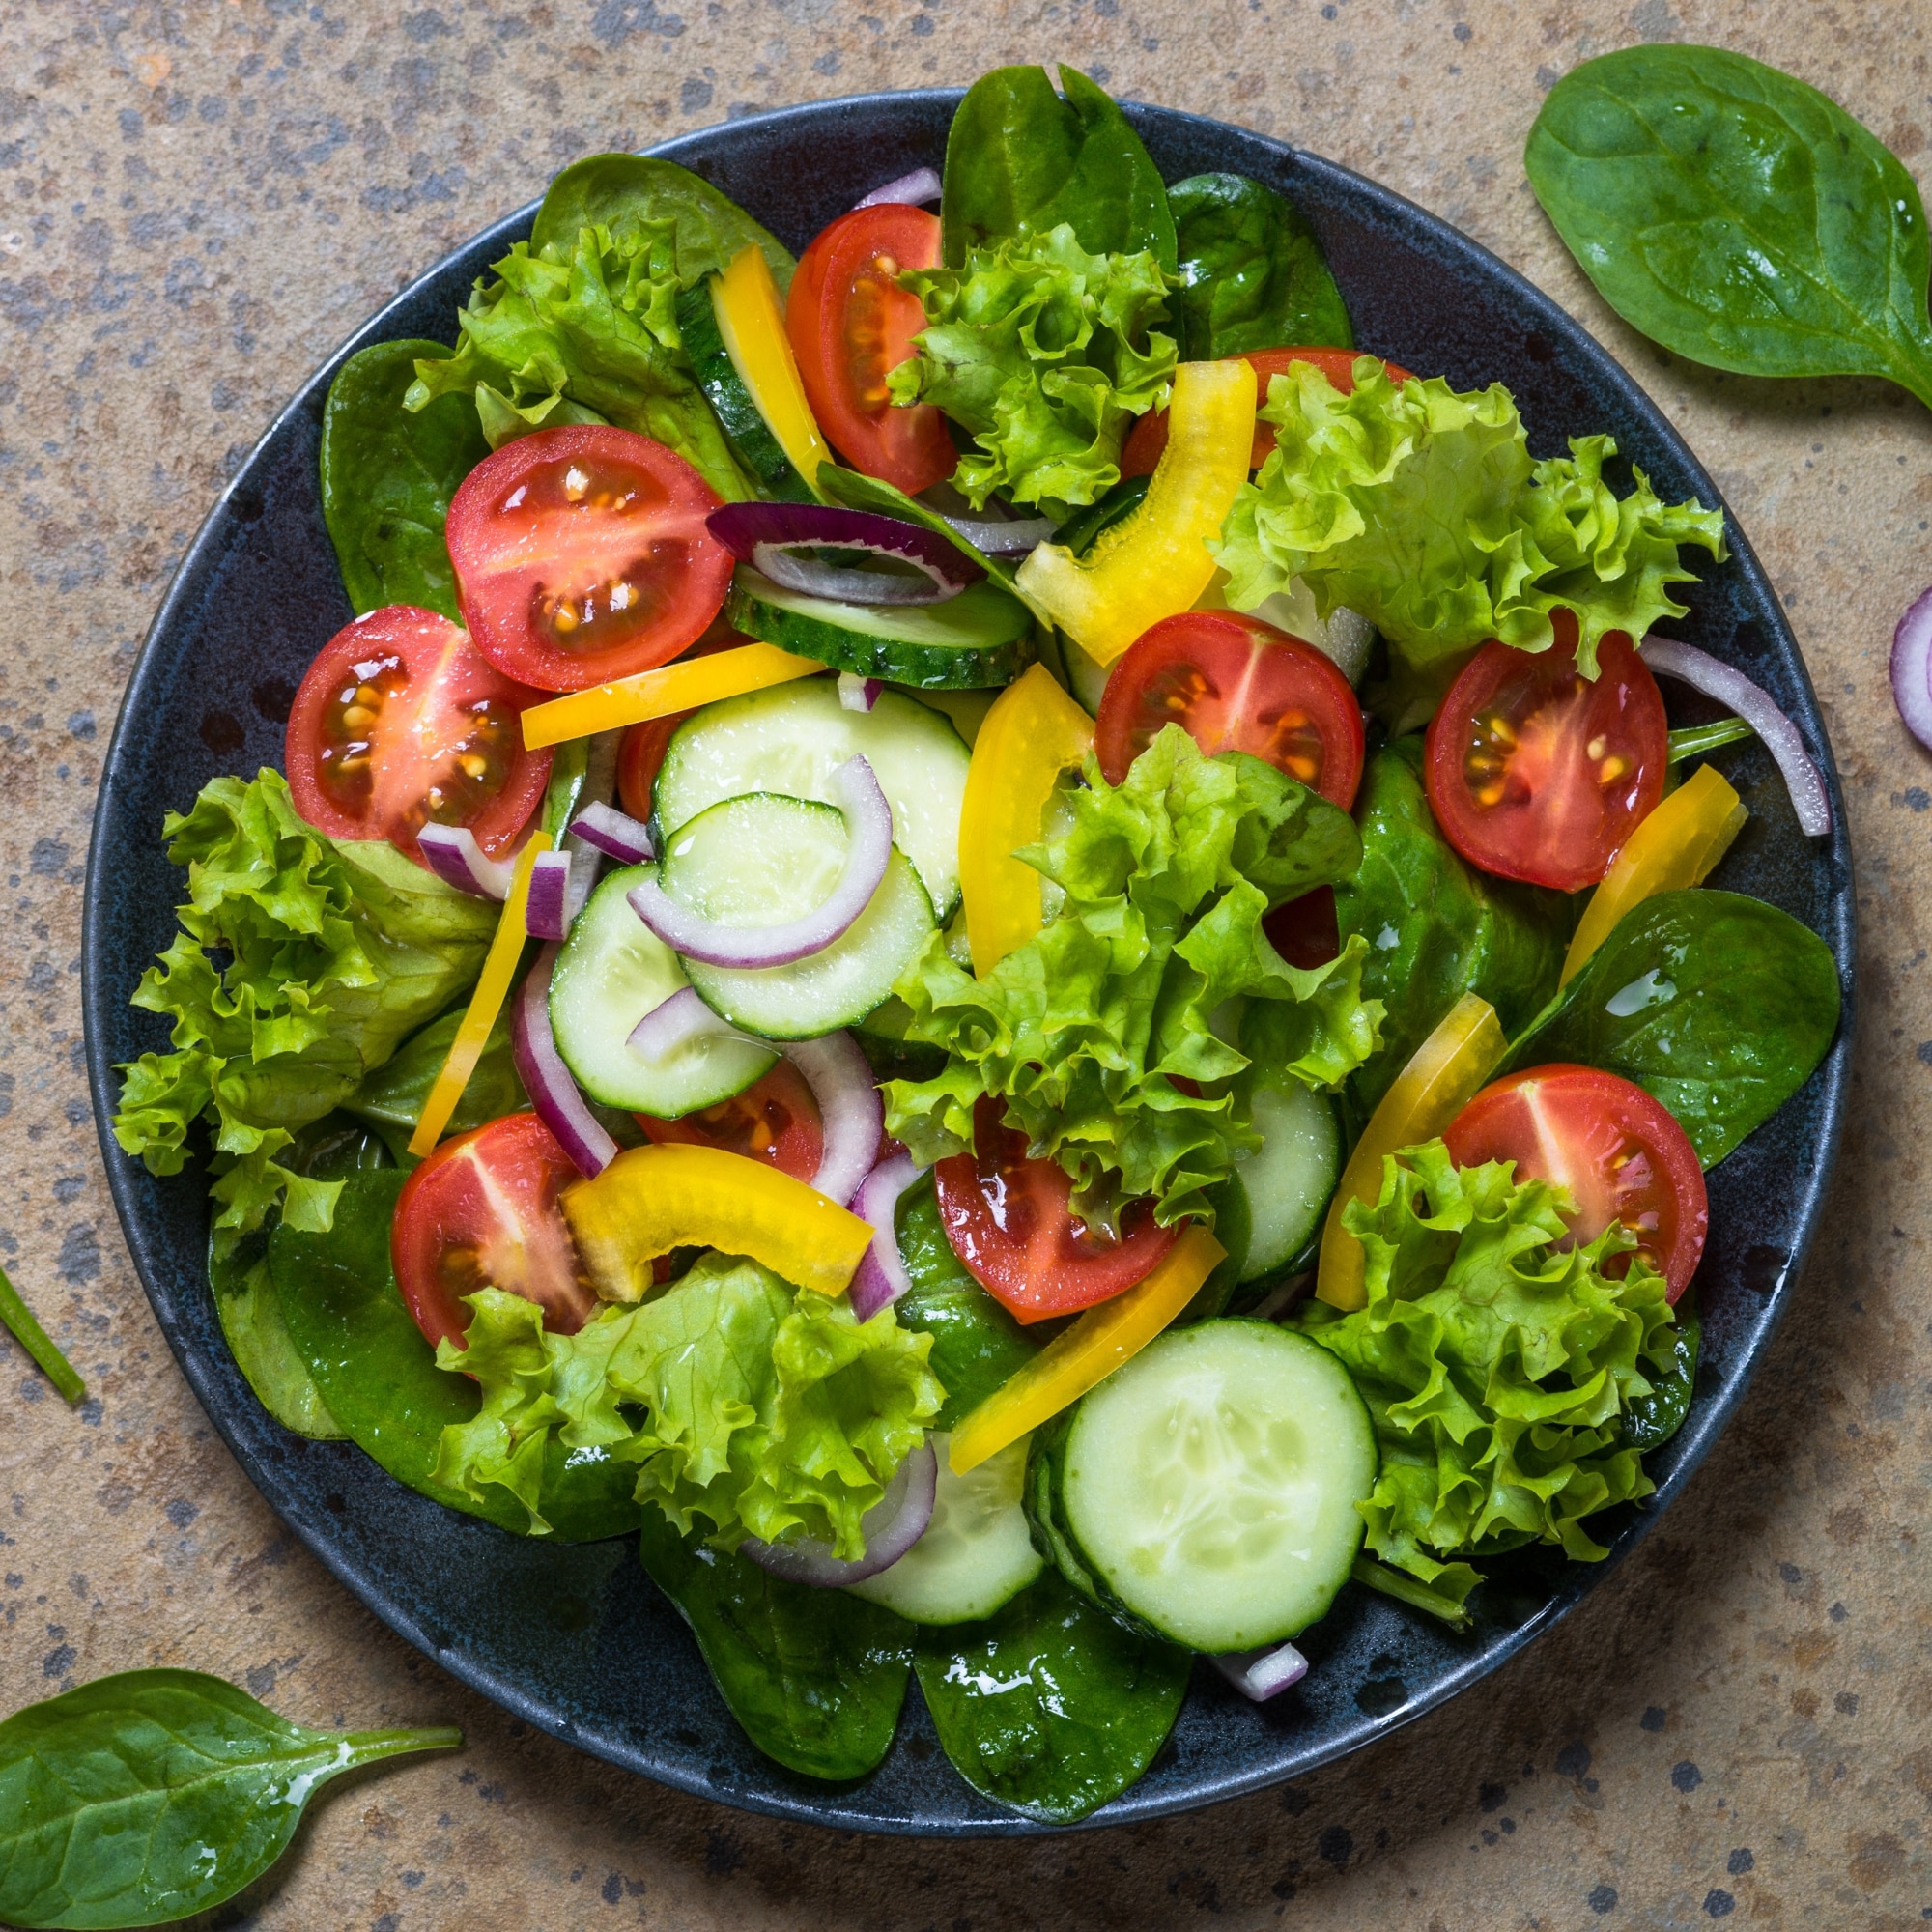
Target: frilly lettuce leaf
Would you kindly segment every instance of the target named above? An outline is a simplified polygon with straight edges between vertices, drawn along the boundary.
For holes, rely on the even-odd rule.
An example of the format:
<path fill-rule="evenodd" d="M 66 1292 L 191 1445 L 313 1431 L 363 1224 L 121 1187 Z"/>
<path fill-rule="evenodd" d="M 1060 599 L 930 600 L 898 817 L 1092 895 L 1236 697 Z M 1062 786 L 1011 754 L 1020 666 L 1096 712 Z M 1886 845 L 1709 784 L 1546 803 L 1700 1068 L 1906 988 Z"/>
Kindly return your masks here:
<path fill-rule="evenodd" d="M 935 404 L 974 436 L 979 452 L 961 457 L 953 481 L 979 509 L 995 491 L 1056 514 L 1094 500 L 1119 480 L 1119 457 L 1131 417 L 1165 403 L 1176 363 L 1176 342 L 1151 327 L 1167 317 L 1166 295 L 1178 284 L 1151 253 L 1094 255 L 1083 250 L 1070 224 L 969 250 L 963 267 L 908 271 L 900 281 L 921 297 L 929 325 L 916 340 L 917 354 L 888 374 L 895 404 Z"/>
<path fill-rule="evenodd" d="M 1698 544 L 1720 561 L 1724 554 L 1721 512 L 1662 502 L 1639 470 L 1630 495 L 1620 499 L 1602 473 L 1616 445 L 1605 435 L 1571 439 L 1571 456 L 1533 462 L 1514 401 L 1501 385 L 1460 395 L 1439 378 L 1392 384 L 1381 363 L 1359 359 L 1355 389 L 1346 397 L 1307 364 L 1272 379 L 1262 416 L 1275 426 L 1277 447 L 1236 498 L 1216 550 L 1232 606 L 1249 610 L 1300 576 L 1311 588 L 1322 617 L 1344 606 L 1371 616 L 1412 670 L 1426 669 L 1492 639 L 1537 652 L 1554 641 L 1553 613 L 1572 611 L 1579 629 L 1578 668 L 1594 677 L 1599 641 L 1610 630 L 1639 639 L 1658 617 L 1684 615 L 1668 587 L 1694 578 L 1681 560 L 1681 546 Z"/>
<path fill-rule="evenodd" d="M 1365 1247 L 1367 1301 L 1346 1316 L 1317 1301 L 1304 1305 L 1303 1329 L 1346 1364 L 1370 1408 L 1381 1451 L 1381 1473 L 1364 1510 L 1370 1550 L 1461 1605 L 1480 1577 L 1469 1560 L 1533 1541 L 1559 1546 L 1571 1558 L 1599 1559 L 1606 1553 L 1583 1525 L 1597 1512 L 1653 1491 L 1636 1450 L 1619 1445 L 1619 1416 L 1669 1371 L 1675 1324 L 1662 1282 L 1619 1224 L 1583 1248 L 1557 1248 L 1574 1203 L 1565 1190 L 1539 1179 L 1516 1181 L 1511 1162 L 1458 1170 L 1440 1140 L 1388 1157 L 1378 1201 L 1348 1205 L 1343 1223 Z M 1605 1264 L 1628 1254 L 1628 1274 L 1611 1280 Z"/>
<path fill-rule="evenodd" d="M 1038 1154 L 1056 1158 L 1076 1182 L 1075 1211 L 1109 1226 L 1129 1200 L 1153 1195 L 1161 1223 L 1212 1215 L 1206 1194 L 1256 1145 L 1237 1076 L 1260 1053 L 1313 1087 L 1338 1084 L 1376 1049 L 1381 1006 L 1359 996 L 1365 945 L 1358 937 L 1328 966 L 1302 972 L 1282 962 L 1260 926 L 1270 907 L 1354 870 L 1361 843 L 1349 815 L 1258 759 L 1236 753 L 1208 758 L 1179 726 L 1167 726 L 1114 787 L 1090 763 L 1064 834 L 1018 855 L 1063 890 L 1065 904 L 1037 937 L 978 980 L 955 964 L 937 936 L 895 987 L 911 1011 L 906 1037 L 946 1047 L 949 1063 L 933 1080 L 887 1085 L 888 1128 L 924 1163 L 970 1148 L 974 1102 L 996 1094 Z"/>

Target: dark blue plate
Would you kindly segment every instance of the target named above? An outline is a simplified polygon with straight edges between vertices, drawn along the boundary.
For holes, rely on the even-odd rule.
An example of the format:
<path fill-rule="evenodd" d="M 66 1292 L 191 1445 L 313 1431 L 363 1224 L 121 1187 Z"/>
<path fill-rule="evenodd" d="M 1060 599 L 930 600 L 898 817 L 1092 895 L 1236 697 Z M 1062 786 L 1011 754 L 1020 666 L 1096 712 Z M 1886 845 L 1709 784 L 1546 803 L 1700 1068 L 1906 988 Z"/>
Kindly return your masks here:
<path fill-rule="evenodd" d="M 515 1538 L 404 1490 L 353 1446 L 290 1435 L 263 1412 L 223 1344 L 204 1269 L 208 1200 L 198 1172 L 157 1180 L 117 1150 L 106 1127 L 118 1096 L 117 1064 L 167 1044 L 159 1021 L 128 1006 L 142 970 L 170 938 L 183 876 L 164 860 L 159 825 L 211 777 L 279 762 L 287 705 L 313 655 L 351 615 L 317 503 L 317 437 L 328 382 L 349 353 L 384 338 L 449 336 L 473 278 L 529 230 L 534 203 L 448 258 L 379 314 L 301 388 L 242 466 L 185 557 L 134 668 L 100 786 L 87 893 L 83 987 L 92 1089 L 112 1192 L 136 1266 L 182 1370 L 242 1467 L 291 1528 L 374 1612 L 436 1662 L 522 1718 L 618 1766 L 733 1805 L 836 1827 L 914 1834 L 1040 1831 L 967 1789 L 942 1755 L 915 1689 L 887 1763 L 855 1786 L 825 1786 L 783 1772 L 753 1748 L 725 1711 L 679 1618 L 642 1576 L 631 1540 L 568 1548 Z M 1710 1177 L 1711 1235 L 1699 1279 L 1706 1324 L 1697 1398 L 1685 1430 L 1651 1460 L 1658 1494 L 1605 1521 L 1616 1558 L 1630 1549 L 1682 1488 L 1741 1400 L 1811 1237 L 1839 1143 L 1850 1062 L 1854 921 L 1850 858 L 1833 765 L 1805 668 L 1763 571 L 1733 522 L 1730 562 L 1705 571 L 1677 634 L 1741 666 L 1786 708 L 1828 775 L 1837 824 L 1829 841 L 1803 838 L 1775 767 L 1755 744 L 1728 760 L 1752 820 L 1724 865 L 1721 883 L 1779 904 L 1824 935 L 1839 962 L 1847 1009 L 1838 1042 L 1809 1085 Z M 1237 128 L 1157 107 L 1127 108 L 1167 180 L 1216 169 L 1250 174 L 1283 191 L 1318 228 L 1365 348 L 1468 388 L 1501 380 L 1517 396 L 1537 455 L 1560 453 L 1569 434 L 1606 430 L 1667 499 L 1719 500 L 1711 479 L 1638 387 L 1560 307 L 1453 228 L 1352 172 Z M 1570 1609 L 1611 1567 L 1527 1560 L 1486 1593 L 1486 1621 L 1463 1638 L 1351 1586 L 1304 1645 L 1314 1667 L 1297 1690 L 1257 1709 L 1202 1669 L 1171 1741 L 1144 1779 L 1092 1822 L 1144 1820 L 1271 1785 L 1347 1753 L 1478 1681 Z M 795 249 L 879 182 L 940 160 L 957 93 L 936 90 L 823 102 L 694 133 L 658 149 L 734 196 Z"/>

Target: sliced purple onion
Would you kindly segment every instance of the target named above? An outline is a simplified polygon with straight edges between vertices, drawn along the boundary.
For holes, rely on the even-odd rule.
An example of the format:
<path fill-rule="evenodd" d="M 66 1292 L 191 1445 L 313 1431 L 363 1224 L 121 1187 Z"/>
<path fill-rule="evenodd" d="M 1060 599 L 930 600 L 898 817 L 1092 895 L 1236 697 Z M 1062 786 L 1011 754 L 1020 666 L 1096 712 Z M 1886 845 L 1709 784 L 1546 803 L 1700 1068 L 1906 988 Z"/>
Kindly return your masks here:
<path fill-rule="evenodd" d="M 857 1268 L 847 1293 L 855 1315 L 861 1322 L 868 1321 L 912 1286 L 896 1242 L 895 1216 L 898 1199 L 924 1171 L 905 1152 L 879 1161 L 867 1176 L 851 1203 L 852 1210 L 874 1229 L 873 1238 Z"/>
<path fill-rule="evenodd" d="M 945 520 L 968 544 L 989 555 L 1013 555 L 1030 552 L 1039 544 L 1051 540 L 1061 526 L 1051 519 L 1036 519 L 1002 521 L 947 516 Z"/>
<path fill-rule="evenodd" d="M 417 845 L 430 869 L 448 884 L 471 895 L 498 900 L 506 900 L 515 872 L 515 860 L 492 860 L 484 854 L 470 829 L 427 822 L 417 834 Z"/>
<path fill-rule="evenodd" d="M 654 857 L 654 845 L 647 827 L 607 803 L 599 802 L 586 806 L 570 825 L 569 835 L 624 865 L 644 863 Z"/>
<path fill-rule="evenodd" d="M 849 711 L 870 713 L 885 686 L 883 680 L 841 670 L 838 680 L 840 706 Z"/>
<path fill-rule="evenodd" d="M 569 852 L 552 849 L 539 854 L 532 863 L 526 909 L 526 930 L 530 937 L 560 943 L 567 935 L 574 909 L 571 891 L 572 861 Z"/>
<path fill-rule="evenodd" d="M 885 204 L 899 204 L 917 206 L 939 200 L 943 190 L 942 178 L 932 167 L 923 167 L 912 171 L 873 190 L 854 205 L 855 210 Z"/>
<path fill-rule="evenodd" d="M 730 926 L 703 918 L 673 899 L 654 877 L 639 883 L 627 895 L 634 912 L 673 951 L 703 963 L 729 968 L 753 969 L 788 964 L 824 950 L 839 939 L 864 912 L 881 884 L 892 850 L 892 811 L 867 758 L 857 754 L 833 771 L 829 786 L 845 818 L 849 843 L 845 865 L 838 881 L 819 906 L 800 918 L 766 927 Z"/>
<path fill-rule="evenodd" d="M 841 1560 L 833 1555 L 831 1546 L 811 1538 L 796 1538 L 774 1544 L 749 1537 L 740 1547 L 743 1554 L 771 1573 L 795 1582 L 825 1588 L 839 1587 L 868 1578 L 889 1567 L 911 1548 L 930 1522 L 936 1493 L 937 1461 L 928 1441 L 912 1450 L 899 1465 L 881 1499 L 861 1519 L 866 1553 L 859 1559 Z"/>
<path fill-rule="evenodd" d="M 704 1036 L 745 1039 L 753 1037 L 716 1014 L 689 985 L 675 991 L 652 1009 L 637 1023 L 627 1040 L 628 1048 L 652 1065 L 661 1064 L 689 1041 Z"/>
<path fill-rule="evenodd" d="M 1307 1661 L 1293 1643 L 1285 1643 L 1253 1651 L 1212 1656 L 1210 1661 L 1233 1687 L 1254 1702 L 1264 1702 L 1301 1680 L 1310 1669 Z"/>
<path fill-rule="evenodd" d="M 1910 732 L 1923 745 L 1932 750 L 1932 588 L 1928 588 L 1908 610 L 1896 627 L 1890 658 L 1890 679 L 1895 704 Z"/>
<path fill-rule="evenodd" d="M 1672 676 L 1726 705 L 1752 727 L 1776 760 L 1785 780 L 1802 831 L 1812 838 L 1828 835 L 1833 827 L 1829 795 L 1822 774 L 1805 750 L 1794 724 L 1761 687 L 1700 648 L 1650 635 L 1641 645 L 1642 660 L 1653 671 Z"/>
<path fill-rule="evenodd" d="M 548 1009 L 550 983 L 559 947 L 548 944 L 526 977 L 515 1004 L 512 1026 L 512 1060 L 535 1109 L 575 1166 L 586 1179 L 598 1175 L 619 1151 L 615 1141 L 591 1111 L 554 1044 Z"/>
<path fill-rule="evenodd" d="M 985 574 L 982 568 L 938 532 L 893 518 L 831 505 L 747 501 L 725 505 L 707 518 L 708 529 L 741 562 L 749 563 L 775 583 L 804 594 L 851 603 L 907 605 L 939 602 L 956 595 Z M 827 548 L 862 551 L 911 566 L 916 576 L 894 576 L 846 568 L 810 556 L 791 555 L 793 550 Z"/>

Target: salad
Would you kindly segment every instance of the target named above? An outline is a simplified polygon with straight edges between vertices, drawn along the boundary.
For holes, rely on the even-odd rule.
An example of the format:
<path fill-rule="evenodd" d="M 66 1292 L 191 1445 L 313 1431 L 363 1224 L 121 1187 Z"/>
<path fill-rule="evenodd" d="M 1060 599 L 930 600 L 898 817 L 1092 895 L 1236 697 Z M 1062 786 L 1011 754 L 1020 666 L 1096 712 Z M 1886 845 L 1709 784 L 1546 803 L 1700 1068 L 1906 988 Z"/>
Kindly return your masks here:
<path fill-rule="evenodd" d="M 1134 1783 L 1167 1737 L 1200 1656 L 1243 1696 L 1273 1698 L 1309 1668 L 1295 1639 L 1370 1590 L 1461 1629 L 1524 1549 L 1595 1560 L 1694 1398 L 1706 1173 L 1806 1082 L 1838 1026 L 1838 973 L 1824 942 L 1777 908 L 1705 883 L 1747 819 L 1723 750 L 1755 734 L 1778 763 L 1806 832 L 1829 828 L 1825 783 L 1764 692 L 1654 627 L 1724 543 L 1719 511 L 1662 501 L 1601 434 L 1534 460 L 1513 400 L 1364 354 L 1309 224 L 1264 184 L 1225 174 L 1165 184 L 1117 104 L 1077 71 L 1009 68 L 965 95 L 937 173 L 888 184 L 792 254 L 745 211 L 672 162 L 602 155 L 568 167 L 440 341 L 379 343 L 340 369 L 322 424 L 321 498 L 355 618 L 316 657 L 290 710 L 284 771 L 215 779 L 164 834 L 188 881 L 178 934 L 135 993 L 173 1040 L 127 1066 L 116 1136 L 157 1174 L 207 1160 L 211 1289 L 235 1358 L 269 1412 L 298 1433 L 351 1439 L 404 1484 L 516 1536 L 639 1539 L 643 1570 L 687 1619 L 730 1710 L 762 1751 L 800 1774 L 849 1780 L 880 1763 L 915 1673 L 947 1755 L 975 1789 L 1038 1819 L 1077 1820 Z M 1673 729 L 1658 675 L 1704 696 Z"/>

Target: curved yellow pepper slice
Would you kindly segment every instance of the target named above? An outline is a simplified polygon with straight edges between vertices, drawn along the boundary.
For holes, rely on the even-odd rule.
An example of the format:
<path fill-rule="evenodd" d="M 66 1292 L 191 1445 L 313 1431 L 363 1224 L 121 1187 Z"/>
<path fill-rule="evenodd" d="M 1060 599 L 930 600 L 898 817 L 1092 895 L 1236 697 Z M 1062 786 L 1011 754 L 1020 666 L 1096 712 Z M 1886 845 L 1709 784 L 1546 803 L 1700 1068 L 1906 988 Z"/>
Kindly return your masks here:
<path fill-rule="evenodd" d="M 1559 983 L 1567 983 L 1634 906 L 1657 893 L 1698 886 L 1731 845 L 1748 815 L 1734 788 L 1711 766 L 1705 765 L 1652 810 L 1627 841 L 1590 899 L 1571 942 Z"/>
<path fill-rule="evenodd" d="M 1041 545 L 1032 552 L 1016 575 L 1015 588 L 1102 666 L 1116 661 L 1151 624 L 1191 608 L 1214 576 L 1215 564 L 1206 546 L 1217 539 L 1239 488 L 1247 481 L 1257 401 L 1255 372 L 1246 361 L 1184 362 L 1176 370 L 1169 414 L 1170 437 L 1140 507 L 1101 536 L 1083 559 L 1058 545 Z"/>
<path fill-rule="evenodd" d="M 825 666 L 761 641 L 732 649 L 678 662 L 531 706 L 521 715 L 526 747 L 534 750 L 643 722 L 818 673 Z"/>
<path fill-rule="evenodd" d="M 810 410 L 785 327 L 783 310 L 767 259 L 756 245 L 749 245 L 736 256 L 723 273 L 712 278 L 714 313 L 726 353 L 788 461 L 808 485 L 814 485 L 819 468 L 833 456 Z"/>
<path fill-rule="evenodd" d="M 1342 1176 L 1324 1226 L 1315 1294 L 1344 1312 L 1360 1308 L 1365 1300 L 1365 1259 L 1361 1244 L 1343 1227 L 1343 1208 L 1351 1200 L 1373 1202 L 1379 1196 L 1385 1155 L 1442 1134 L 1504 1055 L 1507 1043 L 1492 1006 L 1472 994 L 1464 994 L 1417 1050 L 1375 1110 Z"/>
<path fill-rule="evenodd" d="M 1198 1223 L 1189 1227 L 1150 1274 L 1125 1292 L 1089 1310 L 956 1425 L 950 1437 L 949 1462 L 954 1474 L 965 1474 L 1070 1406 L 1155 1338 L 1179 1316 L 1226 1254 L 1215 1236 Z"/>
<path fill-rule="evenodd" d="M 717 1148 L 673 1144 L 628 1149 L 596 1177 L 575 1182 L 560 1194 L 561 1208 L 593 1285 L 605 1299 L 636 1303 L 652 1286 L 651 1261 L 679 1246 L 698 1246 L 750 1256 L 791 1283 L 834 1297 L 844 1292 L 873 1235 L 870 1225 L 807 1184 L 774 1168 Z"/>
<path fill-rule="evenodd" d="M 976 737 L 961 807 L 958 851 L 968 938 L 975 974 L 984 977 L 1005 956 L 1027 943 L 1041 929 L 1040 874 L 1010 855 L 1039 838 L 1043 812 L 1062 771 L 1080 765 L 1093 744 L 1094 723 L 1042 667 L 1036 664 L 995 699 Z"/>

